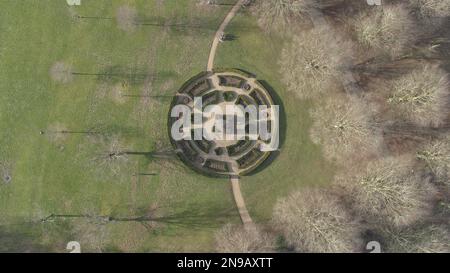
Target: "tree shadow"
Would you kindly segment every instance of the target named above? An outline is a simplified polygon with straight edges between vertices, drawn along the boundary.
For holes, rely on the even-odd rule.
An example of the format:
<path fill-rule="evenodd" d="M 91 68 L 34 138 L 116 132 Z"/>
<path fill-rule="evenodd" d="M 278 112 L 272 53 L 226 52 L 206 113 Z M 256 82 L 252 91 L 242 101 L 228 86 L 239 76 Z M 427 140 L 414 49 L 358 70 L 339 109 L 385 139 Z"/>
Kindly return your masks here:
<path fill-rule="evenodd" d="M 173 98 L 173 96 L 161 95 L 140 95 L 124 94 L 123 97 L 140 98 L 151 98 L 161 100 L 172 100 Z"/>
<path fill-rule="evenodd" d="M 133 135 L 137 136 L 142 134 L 137 127 L 127 126 L 113 126 L 100 124 L 96 124 L 85 129 L 75 130 L 45 130 L 41 131 L 41 134 L 64 134 L 71 135 L 69 134 L 78 135 L 93 136 L 102 137 L 106 137 L 111 136 L 116 134 L 127 135 Z"/>
<path fill-rule="evenodd" d="M 73 16 L 77 19 L 84 19 L 101 20 L 112 20 L 116 19 L 112 17 L 94 16 L 87 16 L 75 15 L 77 16 Z"/>
<path fill-rule="evenodd" d="M 159 28 L 174 32 L 174 33 L 183 35 L 201 34 L 205 34 L 209 35 L 216 32 L 221 22 L 218 22 L 217 19 L 194 18 L 189 21 L 180 22 L 178 18 L 167 18 L 154 16 L 137 20 L 135 24 L 139 26 Z M 249 26 L 239 25 L 232 28 L 242 32 L 254 30 L 258 28 L 254 26 Z"/>
<path fill-rule="evenodd" d="M 193 229 L 217 228 L 229 222 L 231 217 L 237 217 L 238 215 L 234 207 L 229 208 L 225 208 L 217 206 L 206 206 L 203 204 L 191 204 L 187 206 L 184 204 L 175 204 L 169 208 L 159 207 L 150 209 L 143 207 L 137 209 L 135 214 L 124 215 L 118 214 L 103 215 L 81 214 L 51 214 L 41 220 L 42 223 L 47 223 L 54 222 L 58 220 L 73 220 L 82 219 L 89 220 L 96 224 L 103 225 L 124 222 L 132 222 L 140 224 L 149 229 L 153 229 L 150 223 L 158 223 L 167 225 Z M 180 207 L 185 207 L 181 211 L 173 211 L 174 209 Z M 166 210 L 172 210 L 173 212 L 163 212 Z"/>
<path fill-rule="evenodd" d="M 184 29 L 188 28 L 195 29 L 201 29 L 213 31 L 215 32 L 217 29 L 217 20 L 212 19 L 208 19 L 200 17 L 193 18 L 189 20 L 185 20 L 184 22 L 180 22 L 179 18 L 169 18 L 158 16 L 152 16 L 150 17 L 142 17 L 136 21 L 136 25 L 146 26 L 153 27 L 170 28 L 175 29 Z"/>
<path fill-rule="evenodd" d="M 144 84 L 147 80 L 158 81 L 163 81 L 176 76 L 174 72 L 165 71 L 154 73 L 149 73 L 145 70 L 140 68 L 129 68 L 117 65 L 113 66 L 108 66 L 103 70 L 99 72 L 94 73 L 90 72 L 72 72 L 72 75 L 78 76 L 82 76 L 95 77 L 99 81 L 104 83 L 113 84 L 120 83 L 125 81 L 131 85 L 140 85 Z"/>
<path fill-rule="evenodd" d="M 19 228 L 16 226 L 14 230 L 6 228 L 5 226 L 0 226 L 0 253 L 39 253 L 50 252 L 51 248 L 45 245 L 40 242 L 39 233 L 24 229 L 24 225 Z"/>
<path fill-rule="evenodd" d="M 165 151 L 152 151 L 148 152 L 130 151 L 125 151 L 121 153 L 128 155 L 143 156 L 149 160 L 160 159 L 177 159 L 175 151 L 171 150 L 167 150 Z"/>
<path fill-rule="evenodd" d="M 238 36 L 237 35 L 228 33 L 229 34 L 225 34 L 222 40 L 224 42 L 229 42 L 237 40 L 240 37 Z"/>

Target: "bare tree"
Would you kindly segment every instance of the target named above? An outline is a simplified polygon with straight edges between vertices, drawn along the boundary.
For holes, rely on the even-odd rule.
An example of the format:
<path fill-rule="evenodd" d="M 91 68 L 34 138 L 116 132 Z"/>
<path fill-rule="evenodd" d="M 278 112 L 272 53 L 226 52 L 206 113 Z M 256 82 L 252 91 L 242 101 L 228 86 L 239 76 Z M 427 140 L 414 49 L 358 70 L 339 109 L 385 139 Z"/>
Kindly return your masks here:
<path fill-rule="evenodd" d="M 116 19 L 119 28 L 127 32 L 131 32 L 135 30 L 137 23 L 137 11 L 135 8 L 131 7 L 124 5 L 126 6 L 121 6 L 117 11 Z"/>
<path fill-rule="evenodd" d="M 411 46 L 417 36 L 417 28 L 408 8 L 403 5 L 384 5 L 378 8 L 369 10 L 365 13 L 359 15 L 356 19 L 352 20 L 356 33 L 357 40 L 366 48 L 370 48 L 382 53 L 386 53 L 392 57 L 397 57 L 404 53 L 405 49 L 409 46 Z"/>
<path fill-rule="evenodd" d="M 85 142 L 79 146 L 79 159 L 83 161 L 87 158 L 91 160 L 86 162 L 90 168 L 93 168 L 101 176 L 111 176 L 121 179 L 129 179 L 130 176 L 135 175 L 154 175 L 154 173 L 135 173 L 133 166 L 137 157 L 143 157 L 150 159 L 165 161 L 177 159 L 175 150 L 170 145 L 166 146 L 156 145 L 155 150 L 136 151 L 127 146 L 124 139 L 120 134 L 115 134 L 112 132 L 88 135 Z"/>
<path fill-rule="evenodd" d="M 203 7 L 216 7 L 222 5 L 228 5 L 232 6 L 234 4 L 231 4 L 221 3 L 221 1 L 215 0 L 197 0 L 196 2 L 196 6 Z"/>
<path fill-rule="evenodd" d="M 111 171 L 114 176 L 118 175 L 125 170 L 123 169 L 128 167 L 129 157 L 129 153 L 127 153 L 125 148 L 118 136 L 113 136 L 109 138 L 105 137 L 100 138 L 96 146 L 99 149 L 94 155 L 91 162 L 96 166 L 102 170 L 107 169 Z"/>
<path fill-rule="evenodd" d="M 416 253 L 446 253 L 450 252 L 450 234 L 448 230 L 445 226 L 437 225 L 418 225 L 420 226 L 409 227 L 400 229 L 390 228 L 386 228 L 381 231 L 381 234 L 384 240 L 385 248 L 387 252 Z"/>
<path fill-rule="evenodd" d="M 285 26 L 290 23 L 303 16 L 307 16 L 309 12 L 316 9 L 320 9 L 322 6 L 320 1 L 312 0 L 273 0 L 269 1 L 265 0 L 259 0 L 256 4 L 256 9 L 259 17 L 259 21 L 262 27 L 266 29 L 269 29 L 274 26 Z"/>
<path fill-rule="evenodd" d="M 50 77 L 56 82 L 66 84 L 72 81 L 73 79 L 72 68 L 68 65 L 65 63 L 61 61 L 54 63 L 50 70 Z"/>
<path fill-rule="evenodd" d="M 9 161 L 0 159 L 0 178 L 3 183 L 8 184 L 12 181 L 12 165 Z"/>
<path fill-rule="evenodd" d="M 426 66 L 391 81 L 386 85 L 380 85 L 385 88 L 384 93 L 388 93 L 387 103 L 391 106 L 393 113 L 399 114 L 404 118 L 408 119 L 422 126 L 439 126 L 448 114 L 447 107 L 449 96 L 449 85 L 448 76 L 446 72 L 439 68 L 434 66 Z"/>
<path fill-rule="evenodd" d="M 278 201 L 275 207 L 273 215 L 273 221 L 276 228 L 282 231 L 288 244 L 294 247 L 296 251 L 303 252 L 354 252 L 358 250 L 360 241 L 360 228 L 359 224 L 353 221 L 350 215 L 343 206 L 337 196 L 323 190 L 317 189 L 307 189 L 300 192 L 296 192 L 285 198 Z"/>
<path fill-rule="evenodd" d="M 104 222 L 99 221 L 91 218 L 83 218 L 71 222 L 73 235 L 76 239 L 83 247 L 82 252 L 102 252 L 108 243 L 110 239 L 109 229 L 108 225 Z"/>
<path fill-rule="evenodd" d="M 369 162 L 365 170 L 360 171 L 356 170 L 349 171 L 337 178 L 338 182 L 347 187 L 348 191 L 354 202 L 354 209 L 364 218 L 372 222 L 398 226 L 405 226 L 427 215 L 430 211 L 430 206 L 428 202 L 434 193 L 434 189 L 431 184 L 422 177 L 420 172 L 415 170 L 413 164 L 413 160 L 407 156 L 393 158 L 389 157 L 375 161 Z"/>
<path fill-rule="evenodd" d="M 126 102 L 127 97 L 125 95 L 126 92 L 124 91 L 128 90 L 128 83 L 125 81 L 121 82 L 123 83 L 119 83 L 113 86 L 110 92 L 110 96 L 113 101 L 118 104 L 122 104 Z"/>
<path fill-rule="evenodd" d="M 46 130 L 41 130 L 40 134 L 44 136 L 52 143 L 59 146 L 59 150 L 63 151 L 65 147 L 64 145 L 67 141 L 70 135 L 82 135 L 89 139 L 96 139 L 99 137 L 106 137 L 109 133 L 108 128 L 101 124 L 97 124 L 91 127 L 84 129 L 68 129 L 63 123 L 59 122 L 56 122 L 49 124 Z"/>
<path fill-rule="evenodd" d="M 308 99 L 319 95 L 328 93 L 332 90 L 338 89 L 339 83 L 337 79 L 342 73 L 342 71 L 348 69 L 352 60 L 352 51 L 353 47 L 352 43 L 337 34 L 331 36 L 327 28 L 317 27 L 308 31 L 303 31 L 299 33 L 287 47 L 283 50 L 280 61 L 281 71 L 283 82 L 287 85 L 289 90 L 294 93 L 302 99 Z"/>
<path fill-rule="evenodd" d="M 358 98 L 354 97 L 338 97 L 334 96 L 326 99 L 321 106 L 312 109 L 311 114 L 314 124 L 312 125 L 310 133 L 312 141 L 322 145 L 325 157 L 330 160 L 335 160 L 339 162 L 346 162 L 351 157 L 355 158 L 355 154 L 362 155 L 366 155 L 378 154 L 382 140 L 380 130 L 373 123 L 370 112 L 374 110 L 372 105 L 368 105 Z"/>
<path fill-rule="evenodd" d="M 413 8 L 417 9 L 420 17 L 428 23 L 436 25 L 440 25 L 445 19 L 445 18 L 450 16 L 450 1 L 446 0 L 411 0 L 411 5 L 412 3 Z"/>
<path fill-rule="evenodd" d="M 271 252 L 275 250 L 275 238 L 266 232 L 259 228 L 251 229 L 246 229 L 242 226 L 234 226 L 230 224 L 226 224 L 216 235 L 216 251 L 223 253 L 247 253 L 258 252 L 256 253 L 265 252 Z"/>
<path fill-rule="evenodd" d="M 69 131 L 65 125 L 59 122 L 54 123 L 50 124 L 45 132 L 42 132 L 48 137 L 49 141 L 53 143 L 60 144 L 66 141 L 68 137 L 68 133 Z"/>
<path fill-rule="evenodd" d="M 416 155 L 417 158 L 425 163 L 427 167 L 434 175 L 436 180 L 442 183 L 446 183 L 449 187 L 450 185 L 450 138 L 448 135 L 447 137 L 442 138 L 431 141 L 422 146 L 419 150 Z"/>

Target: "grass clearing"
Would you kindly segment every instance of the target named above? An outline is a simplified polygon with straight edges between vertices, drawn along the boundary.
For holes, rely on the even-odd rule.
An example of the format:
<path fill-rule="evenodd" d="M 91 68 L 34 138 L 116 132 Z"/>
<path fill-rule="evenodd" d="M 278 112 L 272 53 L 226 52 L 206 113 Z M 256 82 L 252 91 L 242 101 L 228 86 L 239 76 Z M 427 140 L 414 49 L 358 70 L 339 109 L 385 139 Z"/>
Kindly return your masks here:
<path fill-rule="evenodd" d="M 151 97 L 172 94 L 188 79 L 205 69 L 213 36 L 230 6 L 219 6 L 204 13 L 204 7 L 196 5 L 196 1 L 179 1 L 111 0 L 83 1 L 82 6 L 70 7 L 62 0 L 22 1 L 6 0 L 0 2 L 0 32 L 2 36 L 0 71 L 0 162 L 8 162 L 11 182 L 0 186 L 0 234 L 15 234 L 25 239 L 19 250 L 48 250 L 64 252 L 66 242 L 79 238 L 80 230 L 91 231 L 93 237 L 100 238 L 102 251 L 214 251 L 214 233 L 226 223 L 240 223 L 228 181 L 203 177 L 191 171 L 176 160 L 159 160 L 143 155 L 132 155 L 119 179 L 105 169 L 102 176 L 90 160 L 97 149 L 90 130 L 110 135 L 119 135 L 124 146 L 135 152 L 147 153 L 169 145 L 166 128 L 170 99 Z M 300 185 L 327 183 L 333 169 L 322 159 L 320 149 L 309 140 L 308 132 L 311 122 L 308 115 L 309 102 L 292 99 L 279 80 L 278 55 L 281 50 L 279 38 L 262 32 L 252 17 L 240 13 L 227 31 L 236 34 L 237 40 L 220 45 L 216 67 L 234 67 L 248 70 L 272 85 L 284 103 L 287 126 L 281 153 L 268 168 L 252 177 L 245 177 L 242 184 L 248 208 L 258 222 L 270 219 L 275 200 Z M 97 229 L 77 226 L 85 223 L 76 219 L 59 220 L 49 223 L 35 223 L 50 214 L 81 215 L 110 215 L 116 217 L 136 217 L 144 214 L 157 207 L 158 221 L 153 221 L 150 230 L 137 221 L 109 223 Z M 115 19 L 119 9 L 125 5 L 136 9 L 140 24 L 132 31 L 122 30 Z M 54 127 L 72 132 L 55 142 L 39 132 Z M 74 73 L 69 81 L 52 70 L 60 62 Z M 85 251 L 98 251 L 98 245 L 87 245 Z M 186 27 L 172 27 L 173 23 L 185 23 Z M 131 96 L 123 98 L 118 91 Z M 196 23 L 203 27 L 187 27 Z"/>

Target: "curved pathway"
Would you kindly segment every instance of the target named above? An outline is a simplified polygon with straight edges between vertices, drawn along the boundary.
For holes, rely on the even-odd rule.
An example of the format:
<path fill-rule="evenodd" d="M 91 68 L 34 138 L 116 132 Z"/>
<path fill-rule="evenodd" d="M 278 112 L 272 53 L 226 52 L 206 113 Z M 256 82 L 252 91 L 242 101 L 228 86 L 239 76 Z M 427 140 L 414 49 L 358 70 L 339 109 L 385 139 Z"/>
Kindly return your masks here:
<path fill-rule="evenodd" d="M 239 0 L 233 7 L 227 15 L 217 31 L 214 38 L 210 52 L 208 61 L 207 66 L 207 71 L 212 71 L 214 66 L 214 62 L 218 46 L 220 42 L 220 39 L 226 28 L 231 21 L 239 10 L 242 7 L 246 0 Z M 245 229 L 252 229 L 256 228 L 250 216 L 246 207 L 245 202 L 242 195 L 239 182 L 239 176 L 235 175 L 230 176 L 231 185 L 235 202 L 237 207 L 243 224 Z"/>
<path fill-rule="evenodd" d="M 207 71 L 212 71 L 214 66 L 214 61 L 217 49 L 220 42 L 220 39 L 222 34 L 225 30 L 228 25 L 245 2 L 247 0 L 239 0 L 233 7 L 224 20 L 217 31 L 214 38 L 210 52 L 207 67 Z"/>
<path fill-rule="evenodd" d="M 250 229 L 256 229 L 256 227 L 251 218 L 246 207 L 245 202 L 242 195 L 240 187 L 239 178 L 238 176 L 231 176 L 230 181 L 231 179 L 231 183 L 234 199 L 240 215 L 240 217 L 245 229 L 249 230 Z"/>

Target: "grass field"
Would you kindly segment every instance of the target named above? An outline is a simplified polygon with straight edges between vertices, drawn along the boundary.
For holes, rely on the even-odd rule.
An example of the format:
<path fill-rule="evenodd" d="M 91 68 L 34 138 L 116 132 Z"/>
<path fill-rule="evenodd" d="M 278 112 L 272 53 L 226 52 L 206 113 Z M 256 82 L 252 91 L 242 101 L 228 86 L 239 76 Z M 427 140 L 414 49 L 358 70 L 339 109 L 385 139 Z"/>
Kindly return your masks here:
<path fill-rule="evenodd" d="M 166 123 L 171 98 L 153 98 L 148 95 L 172 95 L 185 80 L 205 69 L 212 37 L 230 6 L 220 6 L 206 11 L 195 5 L 196 1 L 84 0 L 80 7 L 70 7 L 63 1 L 48 0 L 34 1 L 2 0 L 0 4 L 0 93 L 0 162 L 7 166 L 12 178 L 11 183 L 0 183 L 0 236 L 5 242 L 0 250 L 49 250 L 63 252 L 68 241 L 77 239 L 87 251 L 212 251 L 214 247 L 214 232 L 226 222 L 239 222 L 228 181 L 203 177 L 189 170 L 176 160 L 157 160 L 144 155 L 132 155 L 116 175 L 107 167 L 92 160 L 95 155 L 105 151 L 104 143 L 91 134 L 79 133 L 92 130 L 118 138 L 125 149 L 147 153 L 169 145 Z M 260 173 L 242 179 L 242 186 L 249 210 L 257 222 L 269 221 L 275 199 L 302 185 L 327 183 L 333 168 L 324 162 L 319 149 L 308 138 L 309 118 L 308 103 L 291 98 L 279 80 L 277 61 L 282 44 L 279 37 L 262 32 L 249 14 L 243 12 L 237 16 L 228 30 L 237 36 L 237 40 L 221 44 L 215 66 L 240 68 L 254 73 L 271 84 L 283 102 L 286 116 L 286 132 L 280 154 L 271 165 Z M 72 218 L 43 223 L 38 222 L 50 214 L 73 215 L 104 215 L 120 218 L 130 218 L 146 215 L 161 219 L 147 227 L 135 221 L 119 221 L 100 226 L 83 218 Z M 121 30 L 115 18 L 118 10 L 126 5 L 136 8 L 141 25 L 131 30 Z M 56 81 L 50 76 L 53 65 L 63 62 L 76 73 L 70 81 L 64 84 Z M 199 23 L 203 28 L 180 28 L 152 26 L 152 22 L 179 23 Z M 75 132 L 55 138 L 50 133 L 53 127 Z M 156 173 L 156 175 L 132 176 L 137 173 Z M 117 96 L 118 89 L 128 97 Z"/>

